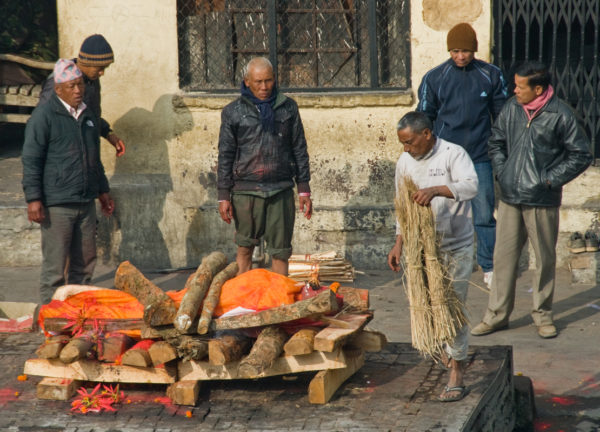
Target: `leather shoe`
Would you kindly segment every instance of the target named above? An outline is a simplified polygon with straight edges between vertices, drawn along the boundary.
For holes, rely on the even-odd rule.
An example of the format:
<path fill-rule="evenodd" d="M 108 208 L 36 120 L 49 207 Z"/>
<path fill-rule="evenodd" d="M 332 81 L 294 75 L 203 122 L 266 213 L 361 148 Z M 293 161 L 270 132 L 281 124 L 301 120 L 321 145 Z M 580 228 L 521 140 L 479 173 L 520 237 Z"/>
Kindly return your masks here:
<path fill-rule="evenodd" d="M 543 338 L 547 339 L 556 337 L 558 333 L 555 326 L 551 324 L 547 325 L 544 325 L 538 326 L 538 335 Z"/>
<path fill-rule="evenodd" d="M 494 332 L 500 330 L 507 328 L 509 324 L 504 324 L 493 326 L 491 326 L 486 323 L 482 321 L 477 325 L 471 329 L 471 335 L 476 336 L 481 336 L 489 334 Z"/>

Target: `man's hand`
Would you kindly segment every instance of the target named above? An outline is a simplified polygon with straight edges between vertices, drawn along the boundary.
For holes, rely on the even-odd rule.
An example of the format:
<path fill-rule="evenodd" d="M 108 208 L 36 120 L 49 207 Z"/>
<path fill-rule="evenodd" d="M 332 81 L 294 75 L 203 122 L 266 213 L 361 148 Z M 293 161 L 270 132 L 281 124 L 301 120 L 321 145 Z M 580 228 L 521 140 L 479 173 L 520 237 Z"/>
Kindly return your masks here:
<path fill-rule="evenodd" d="M 300 210 L 309 221 L 312 215 L 312 201 L 310 197 L 308 196 L 299 196 L 299 206 Z"/>
<path fill-rule="evenodd" d="M 219 211 L 221 219 L 227 223 L 228 224 L 230 224 L 233 218 L 233 208 L 230 201 L 225 200 L 219 202 Z"/>
<path fill-rule="evenodd" d="M 454 199 L 454 195 L 446 185 L 440 185 L 421 189 L 414 193 L 412 197 L 414 202 L 420 205 L 425 206 L 429 206 L 433 198 L 439 196 L 447 198 Z"/>
<path fill-rule="evenodd" d="M 39 201 L 33 201 L 29 203 L 27 209 L 28 215 L 28 219 L 30 222 L 41 223 L 45 218 L 45 211 L 42 202 L 38 200 Z"/>
<path fill-rule="evenodd" d="M 116 134 L 112 133 L 110 133 L 107 137 L 108 141 L 115 147 L 116 151 L 116 156 L 119 157 L 125 154 L 125 147 L 124 143 Z"/>
<path fill-rule="evenodd" d="M 402 251 L 403 241 L 401 235 L 397 235 L 396 242 L 391 250 L 388 255 L 388 265 L 394 272 L 398 272 L 400 269 L 400 262 Z"/>
<path fill-rule="evenodd" d="M 115 208 L 113 199 L 112 199 L 108 193 L 101 193 L 98 198 L 100 202 L 101 206 L 102 213 L 107 216 L 111 216 Z"/>

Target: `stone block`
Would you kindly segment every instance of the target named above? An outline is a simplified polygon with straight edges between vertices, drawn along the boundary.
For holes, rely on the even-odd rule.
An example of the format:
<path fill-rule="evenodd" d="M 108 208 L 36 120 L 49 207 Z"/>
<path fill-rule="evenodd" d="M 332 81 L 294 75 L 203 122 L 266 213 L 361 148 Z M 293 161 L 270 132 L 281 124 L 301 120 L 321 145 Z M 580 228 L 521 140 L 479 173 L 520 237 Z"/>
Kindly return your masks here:
<path fill-rule="evenodd" d="M 600 252 L 585 252 L 578 254 L 571 254 L 568 260 L 568 267 L 571 273 L 571 282 L 575 284 L 595 284 L 600 282 Z"/>

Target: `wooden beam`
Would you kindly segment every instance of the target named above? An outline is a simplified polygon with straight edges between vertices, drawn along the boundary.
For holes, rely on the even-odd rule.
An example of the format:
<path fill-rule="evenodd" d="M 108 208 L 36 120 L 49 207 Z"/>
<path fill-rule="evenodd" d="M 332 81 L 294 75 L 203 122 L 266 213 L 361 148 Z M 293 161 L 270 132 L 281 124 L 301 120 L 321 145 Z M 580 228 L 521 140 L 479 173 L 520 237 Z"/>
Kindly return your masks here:
<path fill-rule="evenodd" d="M 337 390 L 344 382 L 364 365 L 364 353 L 360 350 L 346 351 L 346 357 L 347 367 L 340 369 L 332 369 L 320 371 L 316 375 L 311 381 L 309 385 L 308 398 L 310 403 L 315 404 L 324 404 L 328 402 Z"/>
<path fill-rule="evenodd" d="M 350 287 L 341 286 L 337 289 L 337 293 L 343 297 L 344 307 L 349 306 L 353 308 L 358 311 L 367 311 L 369 308 L 369 292 L 367 289 L 363 289 Z"/>
<path fill-rule="evenodd" d="M 382 351 L 387 344 L 387 339 L 384 333 L 372 330 L 363 329 L 350 337 L 346 345 L 352 347 L 359 348 L 366 352 L 378 352 Z"/>
<path fill-rule="evenodd" d="M 177 357 L 177 352 L 175 348 L 169 343 L 165 341 L 157 341 L 151 345 L 148 351 L 153 365 L 156 366 L 163 364 L 176 359 Z"/>
<path fill-rule="evenodd" d="M 341 349 L 331 353 L 315 351 L 309 354 L 296 356 L 282 356 L 278 357 L 270 368 L 264 371 L 262 377 L 281 375 L 320 370 L 346 368 L 346 362 L 345 357 Z M 212 365 L 205 361 L 178 361 L 178 372 L 180 380 L 220 380 L 239 379 L 243 378 L 238 373 L 239 362 L 233 362 L 222 365 Z"/>
<path fill-rule="evenodd" d="M 122 330 L 130 330 L 141 329 L 144 324 L 143 319 L 118 319 L 98 318 L 85 320 L 82 326 L 83 330 L 94 330 L 94 321 L 105 333 Z M 69 330 L 65 330 L 69 320 L 67 318 L 55 317 L 44 318 L 44 328 L 47 332 L 56 333 L 70 333 Z"/>
<path fill-rule="evenodd" d="M 136 383 L 169 384 L 176 381 L 176 370 L 167 365 L 163 368 L 141 368 L 129 366 L 104 363 L 93 360 L 79 360 L 67 365 L 56 359 L 30 359 L 25 362 L 24 369 L 24 373 L 28 375 L 62 378 L 69 378 L 84 381 L 127 383 Z"/>
<path fill-rule="evenodd" d="M 64 378 L 44 377 L 38 384 L 36 388 L 37 399 L 56 400 L 67 401 L 76 393 L 77 388 L 81 386 L 81 381 L 68 378 Z"/>
<path fill-rule="evenodd" d="M 196 404 L 200 388 L 200 383 L 197 381 L 179 381 L 172 384 L 167 388 L 166 394 L 171 400 L 173 404 L 195 406 Z"/>
<path fill-rule="evenodd" d="M 331 352 L 340 347 L 341 347 L 348 337 L 362 329 L 372 317 L 372 314 L 343 314 L 335 318 L 348 324 L 348 328 L 339 328 L 330 326 L 322 330 L 315 336 L 314 343 L 314 349 L 321 351 Z"/>
<path fill-rule="evenodd" d="M 149 353 L 149 347 L 156 342 L 150 339 L 145 339 L 140 341 L 124 353 L 121 360 L 121 364 L 130 366 L 141 367 L 146 368 L 152 366 L 152 360 Z"/>
<path fill-rule="evenodd" d="M 236 316 L 214 319 L 211 324 L 210 328 L 215 331 L 222 330 L 256 327 L 282 323 L 319 314 L 324 314 L 338 311 L 338 305 L 335 294 L 330 290 L 326 290 L 308 299 L 299 301 L 292 304 L 271 308 L 263 311 Z"/>

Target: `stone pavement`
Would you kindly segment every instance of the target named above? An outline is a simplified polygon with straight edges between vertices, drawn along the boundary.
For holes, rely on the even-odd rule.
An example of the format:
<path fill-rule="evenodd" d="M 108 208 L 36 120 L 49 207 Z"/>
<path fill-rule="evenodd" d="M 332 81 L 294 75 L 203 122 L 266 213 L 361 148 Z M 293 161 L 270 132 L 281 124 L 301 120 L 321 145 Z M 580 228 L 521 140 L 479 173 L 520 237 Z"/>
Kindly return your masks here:
<path fill-rule="evenodd" d="M 446 372 L 419 356 L 410 346 L 410 321 L 406 298 L 399 278 L 389 271 L 368 271 L 356 279 L 354 286 L 368 289 L 375 316 L 369 326 L 386 334 L 390 343 L 384 352 L 367 354 L 365 366 L 346 382 L 327 405 L 309 405 L 306 395 L 311 374 L 246 381 L 212 381 L 203 386 L 196 407 L 176 407 L 169 404 L 163 386 L 123 386 L 130 404 L 125 404 L 115 413 L 79 415 L 70 413 L 68 402 L 36 400 L 34 388 L 40 377 L 31 377 L 26 381 L 17 381 L 24 362 L 42 341 L 40 334 L 1 334 L 0 342 L 0 431 L 181 431 L 202 429 L 248 431 L 268 430 L 339 431 L 456 431 L 466 427 L 492 384 L 499 369 L 499 361 L 511 345 L 514 373 L 530 377 L 533 382 L 538 416 L 535 424 L 538 431 L 598 431 L 600 427 L 600 374 L 598 367 L 600 348 L 598 330 L 600 323 L 598 286 L 572 285 L 568 271 L 559 269 L 555 303 L 555 320 L 560 333 L 556 339 L 544 340 L 538 337 L 529 315 L 532 294 L 528 292 L 529 271 L 524 273 L 518 283 L 516 308 L 512 315 L 509 329 L 486 336 L 471 339 L 470 364 L 465 378 L 471 393 L 459 403 L 441 404 L 435 400 L 447 379 Z M 0 301 L 35 301 L 39 267 L 0 268 Z M 473 274 L 468 303 L 474 323 L 481 317 L 487 300 L 480 273 Z M 180 289 L 190 271 L 152 272 L 145 270 L 144 274 L 163 289 Z M 115 269 L 99 264 L 93 284 L 111 287 Z M 192 418 L 185 417 L 188 410 Z"/>

